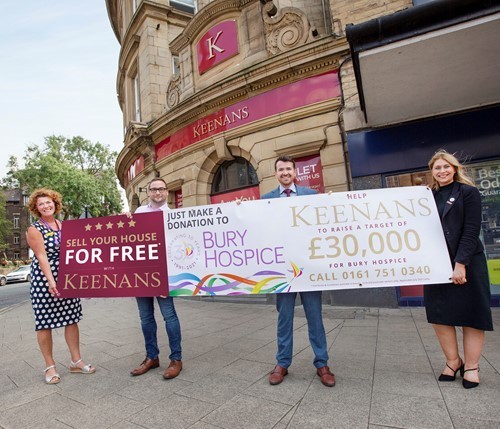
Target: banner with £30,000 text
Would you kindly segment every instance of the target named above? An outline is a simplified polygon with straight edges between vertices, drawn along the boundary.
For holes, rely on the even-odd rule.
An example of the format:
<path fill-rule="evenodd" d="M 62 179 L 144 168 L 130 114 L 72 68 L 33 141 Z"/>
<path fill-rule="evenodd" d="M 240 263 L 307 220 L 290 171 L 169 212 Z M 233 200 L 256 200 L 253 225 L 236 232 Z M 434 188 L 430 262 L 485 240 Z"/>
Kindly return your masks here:
<path fill-rule="evenodd" d="M 329 290 L 445 283 L 450 281 L 452 270 L 442 229 L 431 190 L 425 187 L 405 187 L 261 200 L 257 201 L 192 207 L 167 212 L 165 222 L 167 242 L 169 296 L 262 294 L 296 291 Z"/>

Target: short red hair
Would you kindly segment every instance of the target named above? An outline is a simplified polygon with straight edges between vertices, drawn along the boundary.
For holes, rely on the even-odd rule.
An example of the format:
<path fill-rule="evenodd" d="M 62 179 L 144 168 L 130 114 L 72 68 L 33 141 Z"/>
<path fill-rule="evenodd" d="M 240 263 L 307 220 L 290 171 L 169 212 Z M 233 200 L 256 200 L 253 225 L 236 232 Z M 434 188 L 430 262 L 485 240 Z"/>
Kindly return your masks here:
<path fill-rule="evenodd" d="M 62 197 L 60 193 L 56 191 L 50 189 L 44 188 L 39 188 L 32 192 L 29 198 L 28 208 L 32 214 L 40 218 L 41 214 L 37 208 L 37 202 L 38 198 L 42 197 L 46 197 L 51 199 L 54 203 L 55 207 L 55 214 L 60 214 L 62 207 Z"/>

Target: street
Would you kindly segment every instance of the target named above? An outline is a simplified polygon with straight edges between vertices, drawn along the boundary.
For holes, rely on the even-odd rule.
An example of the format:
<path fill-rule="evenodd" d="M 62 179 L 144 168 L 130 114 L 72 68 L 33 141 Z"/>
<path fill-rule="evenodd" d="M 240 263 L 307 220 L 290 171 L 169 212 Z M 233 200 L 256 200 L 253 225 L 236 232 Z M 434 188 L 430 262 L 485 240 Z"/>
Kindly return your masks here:
<path fill-rule="evenodd" d="M 18 304 L 24 301 L 29 300 L 29 282 L 22 282 L 18 283 L 9 283 L 4 286 L 0 287 L 0 310 L 4 308 L 9 307 L 13 305 Z"/>

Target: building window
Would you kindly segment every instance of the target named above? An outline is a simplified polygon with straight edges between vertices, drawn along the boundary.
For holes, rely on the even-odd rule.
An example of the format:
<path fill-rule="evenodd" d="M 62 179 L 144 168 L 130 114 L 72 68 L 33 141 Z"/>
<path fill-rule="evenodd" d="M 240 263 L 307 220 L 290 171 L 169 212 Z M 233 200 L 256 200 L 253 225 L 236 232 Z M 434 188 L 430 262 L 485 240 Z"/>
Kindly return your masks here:
<path fill-rule="evenodd" d="M 14 214 L 13 217 L 13 228 L 18 229 L 20 228 L 20 214 Z"/>
<path fill-rule="evenodd" d="M 173 56 L 172 59 L 172 72 L 173 76 L 178 76 L 180 73 L 180 60 L 178 56 Z"/>
<path fill-rule="evenodd" d="M 196 4 L 195 0 L 170 0 L 170 6 L 171 6 L 175 9 L 194 14 L 196 13 Z"/>
<path fill-rule="evenodd" d="M 135 117 L 135 121 L 139 122 L 141 121 L 140 102 L 140 96 L 139 77 L 137 72 L 134 78 L 133 77 L 134 93 L 134 101 Z"/>
<path fill-rule="evenodd" d="M 13 244 L 19 244 L 20 242 L 20 236 L 18 234 L 14 234 L 13 237 Z"/>
<path fill-rule="evenodd" d="M 256 171 L 250 163 L 243 158 L 238 157 L 233 160 L 224 162 L 216 172 L 212 186 L 212 194 L 220 193 L 258 184 L 258 179 Z"/>
<path fill-rule="evenodd" d="M 13 259 L 16 260 L 20 260 L 20 253 L 18 252 L 14 252 L 14 254 L 12 255 L 14 255 Z"/>

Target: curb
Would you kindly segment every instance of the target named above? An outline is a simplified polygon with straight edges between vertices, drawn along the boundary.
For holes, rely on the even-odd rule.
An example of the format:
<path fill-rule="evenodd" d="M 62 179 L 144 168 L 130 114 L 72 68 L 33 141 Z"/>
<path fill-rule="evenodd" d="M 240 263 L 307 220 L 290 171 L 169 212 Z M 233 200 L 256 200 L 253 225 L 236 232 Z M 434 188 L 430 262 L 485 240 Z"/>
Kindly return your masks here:
<path fill-rule="evenodd" d="M 28 300 L 24 300 L 24 301 L 0 309 L 0 315 L 1 315 L 8 312 L 9 311 L 19 307 L 23 305 L 28 302 L 30 301 Z"/>

